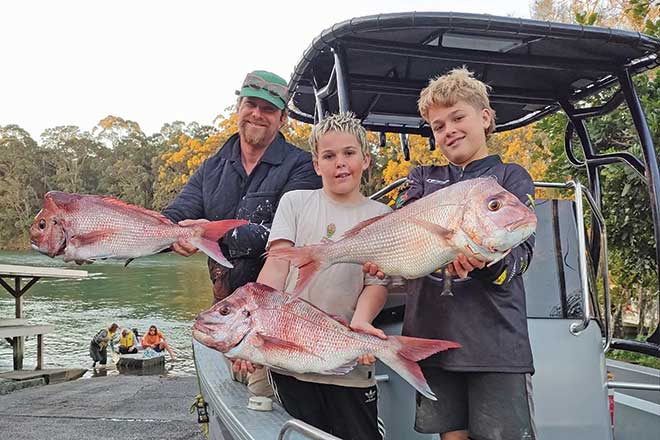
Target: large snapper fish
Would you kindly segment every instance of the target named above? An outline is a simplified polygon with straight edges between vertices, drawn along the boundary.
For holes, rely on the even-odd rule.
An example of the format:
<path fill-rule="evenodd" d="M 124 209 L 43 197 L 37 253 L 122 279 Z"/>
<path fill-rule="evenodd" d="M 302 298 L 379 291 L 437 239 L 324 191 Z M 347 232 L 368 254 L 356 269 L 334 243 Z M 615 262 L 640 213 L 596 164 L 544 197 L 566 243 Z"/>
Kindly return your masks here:
<path fill-rule="evenodd" d="M 461 253 L 484 262 L 493 263 L 504 257 L 511 249 L 524 241 L 535 231 L 537 219 L 533 211 L 522 203 L 518 198 L 500 186 L 494 176 L 463 181 L 439 190 L 396 211 L 364 221 L 345 233 L 340 241 L 300 247 L 274 249 L 268 252 L 268 257 L 287 260 L 300 269 L 294 294 L 299 294 L 317 272 L 337 263 L 375 263 L 386 275 L 398 275 L 412 280 L 431 273 L 451 262 Z"/>
<path fill-rule="evenodd" d="M 315 373 L 333 375 L 346 374 L 355 367 L 359 356 L 371 353 L 400 375 L 427 398 L 436 399 L 416 362 L 436 353 L 461 346 L 455 342 L 398 336 L 389 336 L 387 341 L 372 335 L 352 331 L 346 322 L 336 317 L 331 316 L 304 300 L 294 299 L 288 294 L 258 283 L 248 283 L 198 316 L 193 328 L 193 337 L 204 345 L 222 352 L 229 358 L 243 359 L 275 369 L 299 373 Z"/>
<path fill-rule="evenodd" d="M 95 195 L 84 195 L 54 191 L 45 194 L 43 208 L 37 215 L 30 229 L 31 244 L 34 249 L 53 258 L 62 255 L 65 261 L 75 261 L 79 263 L 107 258 L 124 259 L 129 263 L 132 259 L 157 253 L 168 248 L 182 238 L 200 249 L 219 263 L 227 267 L 233 267 L 223 255 L 217 242 L 226 232 L 248 222 L 244 220 L 225 220 L 184 227 L 175 224 L 160 213 L 126 203 L 114 198 Z"/>

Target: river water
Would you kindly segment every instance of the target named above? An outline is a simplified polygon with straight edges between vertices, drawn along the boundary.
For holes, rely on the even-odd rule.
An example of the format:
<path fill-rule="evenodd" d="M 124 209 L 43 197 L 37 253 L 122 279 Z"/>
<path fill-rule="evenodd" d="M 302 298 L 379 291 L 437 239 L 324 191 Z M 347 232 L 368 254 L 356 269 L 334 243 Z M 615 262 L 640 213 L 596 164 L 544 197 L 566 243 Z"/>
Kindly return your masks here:
<path fill-rule="evenodd" d="M 51 324 L 55 326 L 54 332 L 44 336 L 44 368 L 75 367 L 90 368 L 89 343 L 96 332 L 116 321 L 121 327 L 137 328 L 142 336 L 152 323 L 162 331 L 179 358 L 174 362 L 167 362 L 166 374 L 181 375 L 194 374 L 191 346 L 191 327 L 196 315 L 212 305 L 212 294 L 204 254 L 187 258 L 172 254 L 163 254 L 134 260 L 125 268 L 122 261 L 102 261 L 89 265 L 79 266 L 43 256 L 35 252 L 1 252 L 0 254 L 0 264 L 56 267 L 87 270 L 91 278 L 78 280 L 58 279 L 41 279 L 24 296 L 24 315 L 32 324 Z M 0 286 L 0 318 L 13 318 L 15 314 L 14 298 Z M 32 369 L 36 364 L 36 337 L 26 340 L 24 369 Z M 12 369 L 12 350 L 4 339 L 0 344 L 0 372 Z"/>

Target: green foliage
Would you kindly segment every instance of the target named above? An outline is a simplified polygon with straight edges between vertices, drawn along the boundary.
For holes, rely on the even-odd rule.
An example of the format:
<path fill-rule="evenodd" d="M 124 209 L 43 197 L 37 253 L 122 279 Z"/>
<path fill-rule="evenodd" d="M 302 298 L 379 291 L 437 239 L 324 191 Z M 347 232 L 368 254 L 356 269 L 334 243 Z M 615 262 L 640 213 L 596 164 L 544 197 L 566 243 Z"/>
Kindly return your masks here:
<path fill-rule="evenodd" d="M 660 369 L 660 358 L 655 357 L 634 352 L 627 351 L 621 350 L 611 350 L 606 354 L 607 358 L 612 359 L 644 366 L 657 369 Z M 642 342 L 647 339 L 639 337 L 635 340 Z"/>
<path fill-rule="evenodd" d="M 607 358 L 635 364 L 657 369 L 660 369 L 660 359 L 654 357 L 633 352 L 626 351 L 620 350 L 613 350 L 607 354 Z"/>
<path fill-rule="evenodd" d="M 94 131 L 96 138 L 104 144 L 110 147 L 108 159 L 109 165 L 104 169 L 99 183 L 104 192 L 115 196 L 129 203 L 149 208 L 153 208 L 153 188 L 155 179 L 154 158 L 158 153 L 160 145 L 155 137 L 148 137 L 142 132 L 137 123 L 112 116 L 108 116 L 100 122 Z"/>
<path fill-rule="evenodd" d="M 656 18 L 652 18 L 651 10 L 660 8 L 660 0 L 629 0 L 629 5 L 625 11 L 635 18 L 636 20 L 641 26 L 642 32 L 655 37 L 660 37 L 660 19 Z"/>
<path fill-rule="evenodd" d="M 593 25 L 597 22 L 599 17 L 597 12 L 589 12 L 585 11 L 583 12 L 576 12 L 575 19 L 577 23 L 585 25 Z"/>
<path fill-rule="evenodd" d="M 28 231 L 31 221 L 39 206 L 38 195 L 43 194 L 46 183 L 44 176 L 44 170 L 48 168 L 44 152 L 39 150 L 37 143 L 33 140 L 27 132 L 15 125 L 0 126 L 0 207 L 0 243 L 9 248 L 18 248 L 27 243 Z"/>

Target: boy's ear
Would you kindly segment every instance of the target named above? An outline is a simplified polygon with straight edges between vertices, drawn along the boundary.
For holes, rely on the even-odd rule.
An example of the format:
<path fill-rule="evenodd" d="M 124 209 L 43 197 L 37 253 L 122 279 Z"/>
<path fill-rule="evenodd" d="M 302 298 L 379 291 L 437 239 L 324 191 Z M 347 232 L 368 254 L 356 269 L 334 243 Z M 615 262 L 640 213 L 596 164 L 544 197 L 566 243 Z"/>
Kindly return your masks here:
<path fill-rule="evenodd" d="M 371 157 L 370 154 L 363 154 L 363 158 L 362 171 L 363 171 L 367 170 L 370 164 Z"/>
<path fill-rule="evenodd" d="M 313 159 L 313 166 L 315 171 L 318 176 L 321 176 L 320 169 L 318 164 L 318 160 L 317 159 Z"/>
<path fill-rule="evenodd" d="M 481 110 L 482 123 L 484 130 L 486 130 L 490 127 L 492 119 L 492 112 L 489 108 L 485 108 Z"/>

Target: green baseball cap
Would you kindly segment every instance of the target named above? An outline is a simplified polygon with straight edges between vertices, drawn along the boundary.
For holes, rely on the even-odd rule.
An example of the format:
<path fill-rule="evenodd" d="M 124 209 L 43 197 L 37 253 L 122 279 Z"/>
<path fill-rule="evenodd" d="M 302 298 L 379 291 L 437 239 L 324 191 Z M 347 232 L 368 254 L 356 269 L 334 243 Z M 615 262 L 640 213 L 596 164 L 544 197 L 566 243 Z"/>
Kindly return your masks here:
<path fill-rule="evenodd" d="M 247 74 L 241 88 L 237 93 L 239 97 L 255 97 L 263 99 L 269 102 L 281 110 L 285 108 L 289 99 L 288 88 L 287 81 L 275 74 L 267 71 L 257 70 Z"/>

